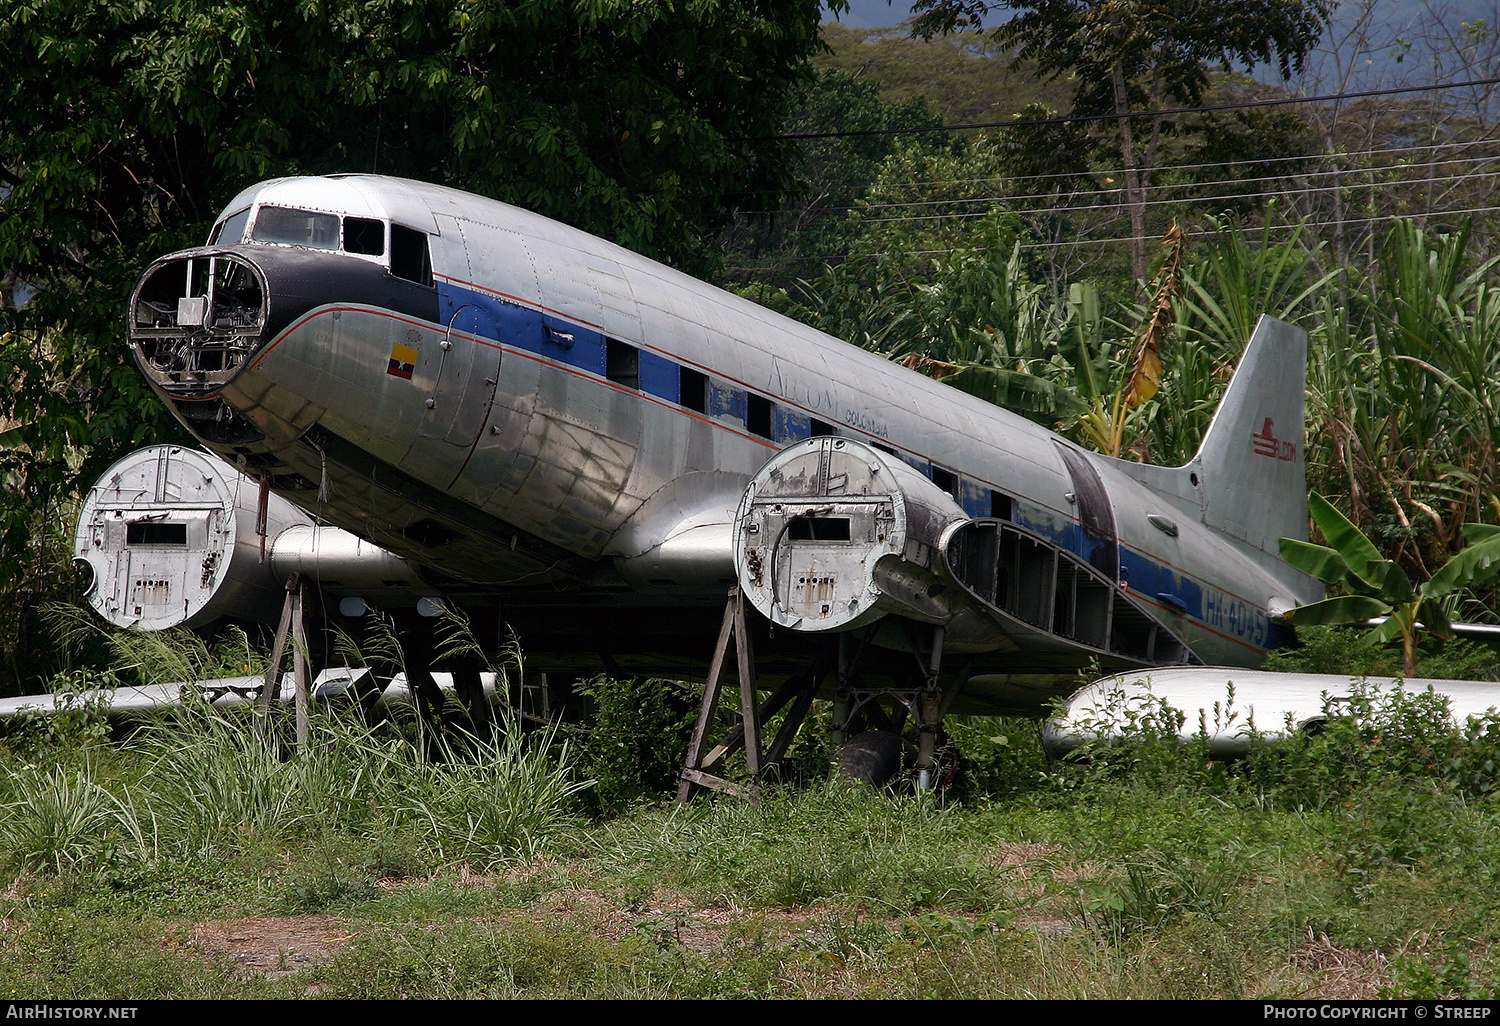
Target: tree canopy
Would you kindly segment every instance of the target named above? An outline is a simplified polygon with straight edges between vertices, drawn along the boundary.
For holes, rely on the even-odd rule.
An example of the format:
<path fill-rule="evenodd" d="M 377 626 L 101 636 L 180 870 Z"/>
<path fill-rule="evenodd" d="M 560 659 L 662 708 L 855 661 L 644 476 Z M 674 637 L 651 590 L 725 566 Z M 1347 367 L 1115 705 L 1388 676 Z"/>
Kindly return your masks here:
<path fill-rule="evenodd" d="M 794 179 L 796 150 L 779 134 L 798 86 L 812 79 L 808 58 L 820 48 L 818 0 L 699 0 L 687 5 L 633 0 L 374 0 L 14 0 L 0 19 L 0 205 L 0 368 L 8 385 L 0 399 L 0 476 L 6 481 L 0 575 L 16 580 L 39 517 L 42 497 L 64 494 L 132 446 L 170 437 L 171 419 L 131 368 L 120 328 L 130 285 L 150 258 L 202 241 L 221 203 L 255 180 L 295 173 L 380 172 L 448 184 L 526 206 L 699 274 L 715 266 L 718 234 L 740 207 L 773 208 Z M 20 310 L 10 298 L 17 291 L 34 295 Z"/>
<path fill-rule="evenodd" d="M 130 243 L 147 231 L 196 234 L 222 200 L 251 181 L 278 173 L 358 170 L 422 176 L 516 202 L 684 266 L 702 266 L 705 245 L 746 197 L 788 184 L 792 149 L 776 140 L 792 86 L 808 79 L 807 59 L 817 48 L 818 5 L 812 0 L 644 4 L 621 0 L 545 0 L 524 4 L 446 0 L 324 0 L 247 5 L 226 0 L 21 0 L 0 25 L 1 169 L 16 191 L 7 203 L 6 266 L 35 280 L 86 252 Z"/>
<path fill-rule="evenodd" d="M 1016 15 L 991 31 L 994 42 L 1011 53 L 1015 62 L 1033 64 L 1044 77 L 1069 76 L 1076 86 L 1070 112 L 1073 116 L 1114 115 L 1119 132 L 1126 200 L 1131 215 L 1134 278 L 1145 279 L 1145 187 L 1163 122 L 1159 117 L 1137 126 L 1134 114 L 1162 110 L 1166 105 L 1198 105 L 1209 85 L 1211 66 L 1272 64 L 1285 79 L 1298 70 L 1321 36 L 1329 0 L 1245 0 L 1231 5 L 1213 0 L 1180 0 L 1169 4 L 1139 0 L 919 0 L 912 31 L 924 36 L 980 27 L 993 10 L 1012 10 Z M 1144 133 L 1144 153 L 1137 150 Z"/>
<path fill-rule="evenodd" d="M 1012 10 L 1016 15 L 993 29 L 993 43 L 1011 52 L 1017 62 L 1032 62 L 1044 76 L 1069 75 L 1076 84 L 1073 109 L 1076 114 L 1118 113 L 1115 77 L 1122 74 L 1128 98 L 1134 106 L 1162 97 L 1197 104 L 1208 86 L 1210 67 L 1235 63 L 1245 67 L 1273 64 L 1285 79 L 1301 68 L 1306 55 L 1319 40 L 1328 4 L 1325 0 L 1246 0 L 1229 5 L 1215 0 L 1177 0 L 1169 4 L 1143 0 L 1042 0 L 1007 2 L 984 0 L 921 0 L 913 30 L 924 36 L 980 26 L 993 10 Z"/>

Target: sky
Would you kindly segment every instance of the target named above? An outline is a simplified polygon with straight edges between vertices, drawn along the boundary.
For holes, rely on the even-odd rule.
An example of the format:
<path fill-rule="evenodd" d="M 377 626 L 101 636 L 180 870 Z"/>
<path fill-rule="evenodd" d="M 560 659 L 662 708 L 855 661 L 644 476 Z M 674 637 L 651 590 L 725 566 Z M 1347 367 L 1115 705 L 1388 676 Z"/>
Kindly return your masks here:
<path fill-rule="evenodd" d="M 858 28 L 892 27 L 899 24 L 910 16 L 910 0 L 896 0 L 892 3 L 885 0 L 850 0 L 850 10 L 837 19 L 842 25 Z M 834 20 L 831 15 L 824 20 Z"/>
<path fill-rule="evenodd" d="M 1500 0 L 1374 0 L 1377 16 L 1369 27 L 1368 46 L 1343 84 L 1349 90 L 1380 88 L 1395 82 L 1438 81 L 1469 78 L 1477 72 L 1458 73 L 1451 54 L 1442 49 L 1435 50 L 1414 39 L 1419 18 L 1432 11 L 1441 12 L 1448 25 L 1483 22 L 1491 33 L 1500 28 Z M 913 0 L 849 0 L 850 9 L 836 19 L 843 25 L 856 28 L 892 28 L 908 18 Z M 1329 81 L 1344 78 L 1325 53 L 1314 53 L 1309 60 L 1309 81 L 1297 84 L 1321 93 Z M 1344 35 L 1368 0 L 1341 0 L 1334 19 L 1335 35 Z M 1256 78 L 1269 82 L 1280 81 L 1273 68 L 1257 72 Z M 992 25 L 1006 16 L 997 10 L 986 23 Z"/>
<path fill-rule="evenodd" d="M 850 10 L 838 19 L 842 24 L 853 27 L 891 27 L 899 24 L 910 15 L 911 0 L 849 0 Z M 1451 7 L 1462 21 L 1468 21 L 1482 17 L 1494 17 L 1496 5 L 1486 0 L 1382 0 L 1382 4 L 1389 10 L 1391 18 L 1399 22 L 1406 20 L 1421 8 L 1429 6 L 1437 9 Z"/>

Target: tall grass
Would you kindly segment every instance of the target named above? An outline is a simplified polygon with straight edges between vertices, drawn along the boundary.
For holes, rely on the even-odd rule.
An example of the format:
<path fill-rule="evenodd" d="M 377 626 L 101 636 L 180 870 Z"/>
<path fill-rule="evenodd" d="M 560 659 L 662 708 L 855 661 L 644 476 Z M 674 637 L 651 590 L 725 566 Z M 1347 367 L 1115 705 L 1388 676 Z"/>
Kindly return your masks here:
<path fill-rule="evenodd" d="M 81 649 L 93 639 L 102 638 L 114 656 L 108 676 L 135 680 L 142 684 L 174 683 L 263 673 L 265 658 L 253 645 L 243 629 L 233 625 L 211 638 L 183 626 L 154 632 L 117 628 L 102 621 L 86 606 L 56 601 L 45 606 L 42 613 L 51 633 L 65 649 Z"/>
<path fill-rule="evenodd" d="M 350 996 L 757 996 L 1014 997 L 1479 996 L 1499 985 L 1500 821 L 1491 784 L 1500 765 L 1500 722 L 1490 717 L 1456 728 L 1434 695 L 1370 693 L 1320 736 L 1266 742 L 1251 758 L 1226 766 L 1168 736 L 1169 709 L 1138 718 L 1134 736 L 1094 750 L 1091 762 L 1043 767 L 1019 723 L 969 724 L 993 748 L 964 797 L 898 797 L 837 781 L 804 790 L 764 788 L 757 802 L 715 795 L 686 806 L 640 801 L 606 819 L 587 821 L 574 749 L 549 734 L 460 740 L 423 753 L 394 732 L 315 719 L 312 745 L 293 758 L 264 746 L 247 715 L 203 707 L 121 743 L 57 741 L 55 757 L 0 758 L 0 966 L 20 992 L 201 994 L 210 977 L 161 938 L 182 932 L 176 921 L 336 914 L 354 943 L 283 985 L 242 973 L 219 973 L 223 993 Z M 110 945 L 130 972 L 108 975 Z M 1010 768 L 1018 778 L 983 789 Z"/>
<path fill-rule="evenodd" d="M 466 862 L 487 870 L 504 861 L 535 858 L 551 842 L 566 834 L 578 820 L 572 810 L 575 797 L 594 785 L 592 780 L 576 778 L 571 767 L 572 752 L 566 740 L 559 741 L 551 729 L 524 736 L 519 730 L 507 730 L 492 738 L 469 738 L 461 758 L 450 758 L 430 767 L 414 779 L 395 808 L 425 824 L 439 858 L 449 862 Z"/>
<path fill-rule="evenodd" d="M 369 733 L 349 724 L 321 719 L 306 755 L 286 758 L 277 739 L 259 737 L 253 718 L 238 713 L 228 714 L 201 704 L 150 728 L 138 744 L 148 768 L 136 796 L 136 805 L 148 811 L 169 847 L 184 852 L 232 847 L 249 837 L 290 839 L 311 825 L 343 825 L 368 797 L 375 782 L 404 761 L 399 746 L 380 746 Z"/>
<path fill-rule="evenodd" d="M 0 856 L 13 865 L 30 870 L 63 871 L 124 858 L 143 858 L 149 853 L 146 837 L 132 806 L 108 792 L 84 770 L 71 770 L 61 766 L 31 766 L 7 769 L 3 785 L 8 799 L 0 804 Z"/>
<path fill-rule="evenodd" d="M 535 857 L 575 822 L 575 800 L 593 782 L 576 775 L 569 746 L 549 733 L 503 732 L 493 740 L 471 738 L 444 747 L 444 759 L 432 760 L 397 733 L 315 716 L 309 750 L 294 756 L 275 738 L 264 738 L 246 709 L 220 710 L 201 703 L 144 730 L 125 744 L 141 767 L 130 782 L 109 776 L 86 758 L 78 769 L 29 765 L 10 769 L 1 784 L 0 858 L 34 871 L 97 868 L 122 861 L 146 864 L 164 858 L 235 855 L 256 846 L 417 831 L 427 862 L 491 868 L 506 860 Z"/>

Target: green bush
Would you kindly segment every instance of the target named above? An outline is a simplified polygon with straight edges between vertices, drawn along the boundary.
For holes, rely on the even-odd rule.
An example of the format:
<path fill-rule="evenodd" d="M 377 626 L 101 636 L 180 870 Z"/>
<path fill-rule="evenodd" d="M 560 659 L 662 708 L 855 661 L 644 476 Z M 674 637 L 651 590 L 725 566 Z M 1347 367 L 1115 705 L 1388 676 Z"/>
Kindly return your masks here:
<path fill-rule="evenodd" d="M 948 759 L 956 761 L 956 771 L 946 794 L 951 801 L 971 801 L 987 798 L 993 800 L 1035 788 L 1039 778 L 1047 771 L 1047 759 L 1041 748 L 1038 721 L 1030 718 L 950 715 L 945 720 L 944 728 L 950 744 L 943 750 Z"/>
<path fill-rule="evenodd" d="M 23 711 L 4 726 L 7 734 L 13 734 L 32 747 L 75 749 L 84 748 L 102 742 L 110 736 L 110 728 L 107 716 L 108 700 L 100 695 L 85 696 L 86 692 L 113 691 L 120 683 L 112 671 L 72 671 L 55 676 L 49 684 L 56 706 L 55 711 L 46 714 L 36 709 Z"/>
<path fill-rule="evenodd" d="M 1088 739 L 1053 766 L 1048 779 L 1054 786 L 1072 790 L 1125 778 L 1159 787 L 1170 787 L 1194 775 L 1205 764 L 1200 745 L 1184 747 L 1180 735 L 1186 716 L 1148 689 L 1144 690 L 1117 688 L 1101 695 L 1092 718 L 1077 721 L 1076 730 Z"/>
<path fill-rule="evenodd" d="M 1463 799 L 1487 796 L 1500 784 L 1500 719 L 1493 712 L 1455 725 L 1447 697 L 1436 692 L 1402 687 L 1382 689 L 1362 681 L 1354 681 L 1349 697 L 1328 700 L 1326 725 L 1318 733 L 1296 733 L 1256 745 L 1242 767 L 1246 778 L 1281 807 L 1319 809 L 1369 789 L 1395 790 L 1412 784 L 1434 787 Z"/>
<path fill-rule="evenodd" d="M 617 809 L 636 799 L 676 790 L 701 697 L 679 682 L 650 678 L 614 679 L 599 675 L 582 686 L 581 691 L 589 697 L 593 706 L 588 727 L 575 730 L 585 772 L 595 781 L 595 796 L 604 809 Z"/>
<path fill-rule="evenodd" d="M 1298 626 L 1296 630 L 1298 645 L 1271 651 L 1262 668 L 1273 671 L 1345 675 L 1353 677 L 1379 676 L 1400 677 L 1402 668 L 1399 648 L 1367 645 L 1363 640 L 1369 628 L 1348 626 Z M 1442 640 L 1430 635 L 1424 635 L 1420 645 L 1420 673 L 1422 677 L 1435 679 L 1500 680 L 1500 659 L 1493 648 L 1465 639 Z"/>

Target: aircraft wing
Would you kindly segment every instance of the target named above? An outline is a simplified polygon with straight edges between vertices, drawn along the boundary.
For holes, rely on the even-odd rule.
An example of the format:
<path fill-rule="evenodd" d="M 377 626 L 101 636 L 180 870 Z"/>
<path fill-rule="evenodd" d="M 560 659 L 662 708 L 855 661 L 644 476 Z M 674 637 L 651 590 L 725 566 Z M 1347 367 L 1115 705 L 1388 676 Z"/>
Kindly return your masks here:
<path fill-rule="evenodd" d="M 1116 738 L 1146 717 L 1167 709 L 1183 715 L 1176 734 L 1184 742 L 1206 735 L 1210 752 L 1217 757 L 1233 757 L 1247 754 L 1255 735 L 1274 737 L 1297 731 L 1317 730 L 1358 695 L 1373 697 L 1403 688 L 1408 693 L 1431 692 L 1447 699 L 1452 717 L 1459 722 L 1500 708 L 1500 684 L 1458 680 L 1347 676 L 1279 672 L 1232 667 L 1172 667 L 1107 676 L 1076 692 L 1044 729 L 1044 746 L 1050 755 L 1058 758 L 1092 741 Z"/>

